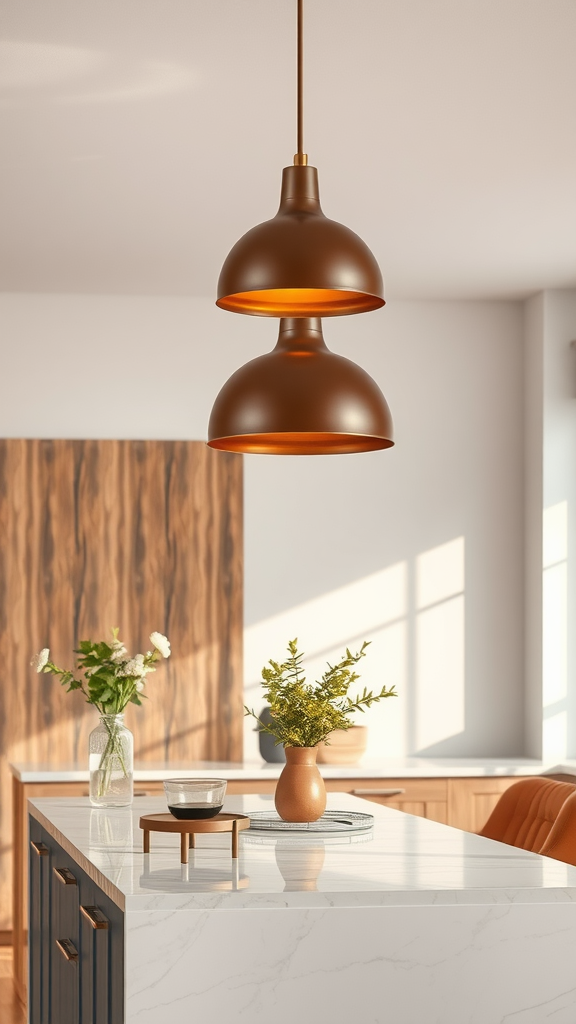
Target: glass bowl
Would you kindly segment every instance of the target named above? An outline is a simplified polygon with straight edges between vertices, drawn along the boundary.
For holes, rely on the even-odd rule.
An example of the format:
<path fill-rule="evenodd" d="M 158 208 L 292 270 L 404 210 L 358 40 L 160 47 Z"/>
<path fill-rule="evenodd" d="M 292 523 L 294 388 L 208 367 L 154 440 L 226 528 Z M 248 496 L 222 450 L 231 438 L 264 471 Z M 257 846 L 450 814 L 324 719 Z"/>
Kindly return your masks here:
<path fill-rule="evenodd" d="M 169 811 L 176 819 L 204 819 L 216 816 L 222 809 L 227 784 L 226 780 L 209 778 L 211 779 L 173 779 L 164 781 L 164 788 Z"/>

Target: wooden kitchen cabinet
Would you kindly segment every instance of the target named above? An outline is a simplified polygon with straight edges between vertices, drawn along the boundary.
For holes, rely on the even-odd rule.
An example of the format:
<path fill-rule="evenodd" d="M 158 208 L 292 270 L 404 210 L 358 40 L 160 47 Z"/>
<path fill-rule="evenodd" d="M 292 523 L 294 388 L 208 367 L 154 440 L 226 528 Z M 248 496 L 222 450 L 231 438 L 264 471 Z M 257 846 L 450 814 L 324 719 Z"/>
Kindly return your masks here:
<path fill-rule="evenodd" d="M 43 834 L 39 828 L 33 828 L 30 839 L 29 882 L 30 896 L 29 940 L 36 952 L 30 962 L 29 993 L 29 1016 L 30 1024 L 40 1024 L 49 1020 L 50 1010 L 49 998 L 50 990 L 50 889 L 51 852 L 50 845 L 45 843 Z"/>
<path fill-rule="evenodd" d="M 29 1020 L 31 1024 L 115 1024 L 123 1018 L 123 996 L 124 944 L 122 912 L 69 855 L 59 845 L 34 818 L 30 818 L 30 904 L 31 908 L 29 954 L 30 959 Z"/>
<path fill-rule="evenodd" d="M 448 798 L 448 824 L 466 831 L 477 832 L 483 827 L 502 794 L 512 785 L 520 780 L 522 776 L 506 777 L 487 777 L 447 778 Z"/>
<path fill-rule="evenodd" d="M 401 811 L 447 824 L 447 793 L 446 778 L 404 778 L 368 779 L 326 780 L 327 791 L 343 791 Z"/>
<path fill-rule="evenodd" d="M 502 793 L 524 776 L 495 776 L 491 777 L 435 777 L 350 780 L 326 780 L 327 789 L 347 792 L 405 812 L 440 822 L 465 831 L 479 832 L 486 822 Z"/>

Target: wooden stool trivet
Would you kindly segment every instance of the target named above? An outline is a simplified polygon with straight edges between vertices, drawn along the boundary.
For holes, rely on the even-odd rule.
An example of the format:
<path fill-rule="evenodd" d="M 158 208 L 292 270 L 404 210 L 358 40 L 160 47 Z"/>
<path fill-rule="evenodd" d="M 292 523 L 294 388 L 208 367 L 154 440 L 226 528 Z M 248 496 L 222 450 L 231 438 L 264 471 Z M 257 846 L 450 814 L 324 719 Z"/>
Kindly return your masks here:
<path fill-rule="evenodd" d="M 238 837 L 239 831 L 248 828 L 251 821 L 247 815 L 228 813 L 221 813 L 209 819 L 177 819 L 170 813 L 160 813 L 141 816 L 139 826 L 143 831 L 143 853 L 150 853 L 150 831 L 158 832 L 181 833 L 181 864 L 188 864 L 188 850 L 195 847 L 195 833 L 205 833 L 232 832 L 232 859 L 238 859 Z"/>

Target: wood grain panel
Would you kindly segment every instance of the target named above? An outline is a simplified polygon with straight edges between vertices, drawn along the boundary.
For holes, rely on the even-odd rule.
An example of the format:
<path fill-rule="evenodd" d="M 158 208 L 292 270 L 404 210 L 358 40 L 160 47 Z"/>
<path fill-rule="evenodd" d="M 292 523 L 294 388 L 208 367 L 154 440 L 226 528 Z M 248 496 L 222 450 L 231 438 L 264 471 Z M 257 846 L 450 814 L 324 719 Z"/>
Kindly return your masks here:
<path fill-rule="evenodd" d="M 435 777 L 405 778 L 391 777 L 393 778 L 374 778 L 350 779 L 346 780 L 346 790 L 364 796 L 369 794 L 363 790 L 376 790 L 375 795 L 383 795 L 387 800 L 386 791 L 390 791 L 389 800 L 398 802 L 411 801 L 445 801 L 447 797 L 447 785 L 446 778 Z M 333 780 L 326 780 L 327 789 Z"/>
<path fill-rule="evenodd" d="M 428 820 L 432 820 L 444 824 L 448 824 L 448 808 L 447 801 L 428 801 L 425 806 L 425 816 Z"/>
<path fill-rule="evenodd" d="M 12 978 L 12 950 L 6 947 L 3 950 L 0 946 L 0 1021 L 4 1024 L 26 1024 L 27 1018 L 26 1010 L 17 997 Z"/>
<path fill-rule="evenodd" d="M 29 665 L 32 654 L 46 645 L 57 664 L 72 666 L 73 650 L 80 638 L 102 638 L 116 624 L 130 652 L 148 650 L 150 632 L 155 629 L 170 637 L 173 655 L 150 676 L 144 708 L 129 707 L 126 723 L 134 730 L 138 760 L 191 759 L 242 760 L 242 457 L 210 450 L 203 442 L 138 441 L 0 440 L 0 645 L 3 676 L 0 697 L 0 929 L 9 927 L 10 788 L 6 761 L 61 762 L 86 760 L 87 738 L 96 721 L 96 713 L 86 705 L 81 694 L 66 694 L 53 676 L 37 675 Z"/>
<path fill-rule="evenodd" d="M 427 778 L 397 778 L 379 779 L 373 778 L 337 780 L 325 780 L 327 790 L 337 790 L 350 792 L 368 800 L 408 813 L 444 823 L 448 823 L 447 782 L 445 778 Z"/>
<path fill-rule="evenodd" d="M 520 776 L 514 777 L 448 778 L 448 820 L 450 825 L 466 831 L 477 832 L 483 827 L 502 794 L 512 785 L 520 780 Z"/>

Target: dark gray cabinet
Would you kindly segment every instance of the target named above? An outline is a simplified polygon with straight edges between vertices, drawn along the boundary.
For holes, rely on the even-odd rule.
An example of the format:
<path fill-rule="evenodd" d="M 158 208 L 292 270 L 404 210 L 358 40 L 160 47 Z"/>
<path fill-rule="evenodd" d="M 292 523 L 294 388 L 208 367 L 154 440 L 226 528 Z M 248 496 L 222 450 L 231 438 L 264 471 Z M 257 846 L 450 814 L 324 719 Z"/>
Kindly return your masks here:
<path fill-rule="evenodd" d="M 29 946 L 30 952 L 29 975 L 29 1016 L 30 1024 L 43 1024 L 50 1021 L 50 888 L 51 854 L 50 847 L 43 841 L 44 837 L 39 829 L 34 829 L 30 839 L 29 887 Z"/>
<path fill-rule="evenodd" d="M 30 818 L 30 853 L 29 990 L 30 1024 L 121 1024 L 124 1019 L 123 977 L 124 973 L 124 942 L 123 913 L 60 845 L 46 831 L 35 819 Z"/>

